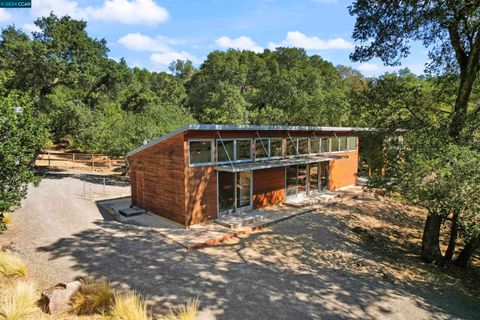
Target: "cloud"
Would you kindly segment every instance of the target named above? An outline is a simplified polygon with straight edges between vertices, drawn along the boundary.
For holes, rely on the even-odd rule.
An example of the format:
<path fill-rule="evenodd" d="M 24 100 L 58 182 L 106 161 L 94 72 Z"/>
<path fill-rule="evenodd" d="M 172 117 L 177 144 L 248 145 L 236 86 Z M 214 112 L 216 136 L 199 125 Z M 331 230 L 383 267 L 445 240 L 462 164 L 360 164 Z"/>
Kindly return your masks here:
<path fill-rule="evenodd" d="M 153 0 L 106 0 L 102 7 L 98 8 L 89 7 L 85 9 L 94 20 L 112 21 L 127 24 L 156 24 L 167 21 L 169 16 L 167 10 L 162 7 L 157 5 Z"/>
<path fill-rule="evenodd" d="M 39 32 L 42 30 L 34 24 L 27 23 L 22 26 L 22 29 L 27 32 Z"/>
<path fill-rule="evenodd" d="M 263 48 L 257 45 L 256 41 L 255 43 L 251 38 L 245 36 L 241 36 L 235 39 L 232 39 L 228 37 L 224 36 L 222 37 L 221 37 L 216 40 L 216 44 L 220 47 L 225 48 L 231 48 L 243 50 L 250 50 L 256 52 L 262 52 Z"/>
<path fill-rule="evenodd" d="M 168 66 L 171 62 L 177 60 L 177 59 L 184 60 L 189 60 L 193 62 L 198 62 L 199 60 L 198 58 L 185 51 L 178 52 L 174 51 L 167 51 L 165 52 L 160 52 L 154 53 L 150 55 L 150 59 L 154 64 L 154 65 L 162 67 Z"/>
<path fill-rule="evenodd" d="M 359 71 L 363 74 L 367 76 L 371 76 L 378 75 L 382 74 L 386 72 L 394 72 L 406 67 L 407 66 L 389 66 L 379 65 L 375 63 L 363 63 L 358 66 L 355 69 Z"/>
<path fill-rule="evenodd" d="M 150 37 L 146 35 L 139 33 L 129 33 L 119 39 L 118 42 L 128 49 L 136 51 L 153 51 L 151 52 L 160 51 L 169 51 L 170 47 L 168 46 L 169 42 L 167 38 L 162 36 L 159 36 L 155 38 Z"/>
<path fill-rule="evenodd" d="M 326 40 L 324 40 L 314 36 L 308 36 L 298 31 L 292 31 L 287 33 L 287 35 L 285 39 L 279 43 L 269 42 L 269 48 L 274 49 L 277 47 L 298 47 L 303 48 L 307 50 L 319 50 L 342 49 L 351 49 L 355 46 L 350 42 L 342 38 L 338 38 Z"/>
<path fill-rule="evenodd" d="M 35 16 L 48 16 L 52 10 L 58 16 L 68 15 L 76 19 L 93 20 L 117 22 L 125 24 L 156 24 L 164 22 L 168 19 L 169 15 L 166 9 L 158 5 L 152 0 L 105 0 L 101 6 L 97 7 L 90 6 L 86 7 L 81 7 L 77 1 L 69 0 L 37 0 L 32 2 L 32 14 Z"/>
<path fill-rule="evenodd" d="M 6 10 L 2 8 L 0 8 L 0 22 L 7 22 L 11 20 L 12 18 L 11 14 Z"/>

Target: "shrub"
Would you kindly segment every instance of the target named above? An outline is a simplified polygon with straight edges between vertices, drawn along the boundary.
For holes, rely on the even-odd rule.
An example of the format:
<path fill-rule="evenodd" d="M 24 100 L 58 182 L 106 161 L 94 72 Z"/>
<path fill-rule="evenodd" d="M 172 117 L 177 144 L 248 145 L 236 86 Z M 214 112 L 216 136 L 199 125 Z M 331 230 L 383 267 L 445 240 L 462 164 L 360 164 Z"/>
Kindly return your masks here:
<path fill-rule="evenodd" d="M 111 314 L 112 316 L 112 320 L 151 320 L 151 318 L 148 314 L 146 305 L 143 299 L 135 293 L 127 293 L 127 294 L 116 296 L 115 303 L 112 308 Z"/>
<path fill-rule="evenodd" d="M 36 290 L 34 284 L 22 280 L 17 282 L 11 287 L 5 290 L 2 300 L 2 304 L 0 308 L 0 319 L 11 320 L 19 320 L 24 319 L 30 314 L 36 311 L 36 307 L 37 297 Z"/>
<path fill-rule="evenodd" d="M 86 314 L 103 313 L 110 307 L 113 299 L 113 291 L 107 281 L 103 280 L 87 280 L 82 283 L 77 291 L 73 295 L 71 301 L 71 312 L 78 315 Z"/>
<path fill-rule="evenodd" d="M 185 305 L 181 305 L 170 309 L 169 313 L 163 317 L 162 316 L 162 320 L 194 320 L 196 317 L 198 313 L 199 305 L 199 301 L 197 298 L 187 302 Z"/>
<path fill-rule="evenodd" d="M 7 276 L 25 276 L 27 271 L 26 266 L 19 257 L 11 253 L 7 252 L 0 252 L 0 274 Z"/>
<path fill-rule="evenodd" d="M 3 223 L 6 225 L 10 224 L 12 221 L 12 214 L 8 212 L 3 214 Z"/>

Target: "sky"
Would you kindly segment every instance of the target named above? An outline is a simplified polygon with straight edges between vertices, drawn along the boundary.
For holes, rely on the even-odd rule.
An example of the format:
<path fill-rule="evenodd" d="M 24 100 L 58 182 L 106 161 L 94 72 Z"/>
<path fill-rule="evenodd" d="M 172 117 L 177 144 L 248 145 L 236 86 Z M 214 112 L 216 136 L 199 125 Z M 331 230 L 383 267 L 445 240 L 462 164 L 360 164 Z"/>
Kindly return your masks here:
<path fill-rule="evenodd" d="M 333 0 L 80 0 L 32 0 L 32 8 L 0 9 L 0 27 L 5 27 L 12 24 L 28 33 L 35 31 L 36 27 L 33 23 L 38 17 L 48 15 L 52 10 L 57 16 L 69 15 L 73 18 L 87 20 L 87 32 L 94 38 L 106 38 L 110 50 L 109 56 L 114 59 L 125 58 L 129 66 L 135 66 L 157 71 L 168 70 L 168 65 L 175 59 L 188 59 L 198 66 L 212 50 L 245 49 L 261 52 L 266 48 L 273 49 L 279 46 L 304 48 L 308 54 L 316 54 L 336 65 L 342 64 L 354 67 L 366 76 L 375 76 L 407 67 L 417 74 L 423 73 L 424 65 L 428 58 L 426 50 L 418 44 L 412 49 L 410 56 L 402 61 L 402 67 L 388 67 L 383 65 L 381 61 L 376 59 L 362 63 L 353 63 L 348 57 L 356 44 L 351 37 L 355 22 L 355 18 L 349 15 L 348 10 L 351 1 Z"/>

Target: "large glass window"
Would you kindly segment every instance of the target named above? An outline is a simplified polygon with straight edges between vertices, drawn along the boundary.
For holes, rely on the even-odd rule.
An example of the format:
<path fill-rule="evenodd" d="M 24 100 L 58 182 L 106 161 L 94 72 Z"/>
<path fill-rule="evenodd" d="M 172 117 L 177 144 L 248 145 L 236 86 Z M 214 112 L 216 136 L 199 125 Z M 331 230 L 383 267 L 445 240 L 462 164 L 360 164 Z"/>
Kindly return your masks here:
<path fill-rule="evenodd" d="M 355 137 L 348 137 L 347 142 L 347 149 L 351 151 L 357 150 L 357 138 Z"/>
<path fill-rule="evenodd" d="M 321 139 L 321 153 L 326 153 L 330 152 L 330 138 L 326 137 L 322 138 Z"/>
<path fill-rule="evenodd" d="M 236 161 L 240 161 L 251 160 L 251 141 L 250 139 L 248 140 L 236 140 Z"/>
<path fill-rule="evenodd" d="M 340 151 L 346 151 L 347 149 L 347 137 L 339 137 L 339 147 Z"/>
<path fill-rule="evenodd" d="M 255 146 L 255 156 L 256 160 L 264 159 L 268 159 L 269 155 L 269 139 L 256 139 Z"/>
<path fill-rule="evenodd" d="M 202 141 L 189 141 L 189 161 L 191 165 L 196 165 L 209 164 L 213 162 L 213 140 L 206 140 Z"/>
<path fill-rule="evenodd" d="M 298 151 L 299 155 L 308 155 L 308 138 L 299 138 L 298 141 Z"/>
<path fill-rule="evenodd" d="M 234 156 L 234 140 L 223 140 L 222 144 L 222 140 L 217 140 L 217 162 L 224 162 L 235 161 Z"/>
<path fill-rule="evenodd" d="M 297 152 L 297 139 L 293 139 L 287 138 L 287 148 L 286 152 L 287 156 L 296 156 Z"/>
<path fill-rule="evenodd" d="M 339 150 L 339 139 L 336 137 L 332 137 L 331 140 L 331 152 L 338 152 Z"/>
<path fill-rule="evenodd" d="M 310 151 L 312 154 L 316 154 L 320 153 L 320 140 L 317 138 L 311 138 L 310 141 Z"/>
<path fill-rule="evenodd" d="M 283 158 L 283 139 L 279 138 L 274 138 L 276 139 L 270 139 L 270 157 L 273 158 Z"/>

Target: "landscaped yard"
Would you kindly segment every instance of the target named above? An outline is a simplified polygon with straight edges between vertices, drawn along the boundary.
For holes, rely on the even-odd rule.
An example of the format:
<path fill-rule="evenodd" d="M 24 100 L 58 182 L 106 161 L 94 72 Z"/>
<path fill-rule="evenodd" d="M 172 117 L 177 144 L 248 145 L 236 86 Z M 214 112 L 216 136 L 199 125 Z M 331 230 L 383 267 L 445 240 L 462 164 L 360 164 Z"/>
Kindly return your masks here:
<path fill-rule="evenodd" d="M 201 318 L 236 319 L 295 319 L 362 318 L 416 319 L 447 318 L 476 319 L 480 313 L 480 300 L 476 285 L 480 280 L 480 261 L 477 257 L 471 270 L 466 273 L 453 269 L 447 273 L 441 269 L 421 263 L 418 257 L 421 234 L 425 212 L 378 196 L 361 193 L 360 189 L 352 190 L 339 202 L 277 224 L 268 229 L 212 247 L 189 252 L 177 244 L 165 238 L 153 228 L 119 223 L 101 215 L 94 203 L 82 197 L 84 176 L 55 175 L 44 178 L 39 187 L 31 189 L 24 205 L 13 214 L 14 222 L 0 239 L 2 245 L 13 243 L 12 247 L 26 263 L 31 277 L 43 288 L 78 277 L 89 276 L 109 279 L 118 288 L 135 290 L 148 298 L 151 305 L 161 313 L 170 306 L 198 296 L 201 302 Z M 120 192 L 129 188 L 120 184 L 108 188 Z"/>

